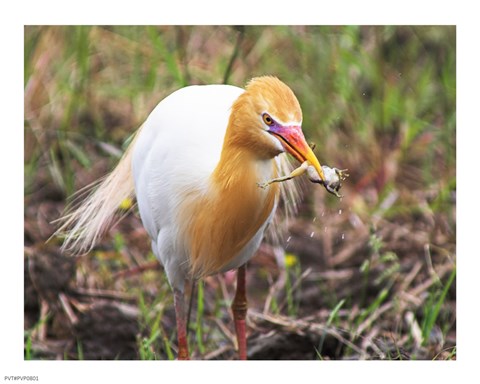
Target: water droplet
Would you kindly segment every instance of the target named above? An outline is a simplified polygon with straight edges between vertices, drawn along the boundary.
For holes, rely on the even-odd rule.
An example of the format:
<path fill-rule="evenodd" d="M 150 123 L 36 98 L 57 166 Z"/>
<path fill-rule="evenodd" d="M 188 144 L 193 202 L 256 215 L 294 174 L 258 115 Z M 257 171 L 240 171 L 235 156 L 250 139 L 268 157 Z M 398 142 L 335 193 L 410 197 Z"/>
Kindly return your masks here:
<path fill-rule="evenodd" d="M 342 209 L 339 209 L 338 214 L 341 215 L 342 213 Z"/>
<path fill-rule="evenodd" d="M 311 238 L 313 238 L 314 234 L 314 232 L 311 232 L 310 237 Z"/>
<path fill-rule="evenodd" d="M 365 92 L 361 94 L 364 96 L 367 94 Z"/>
<path fill-rule="evenodd" d="M 289 236 L 286 241 L 289 242 L 291 240 L 291 236 Z"/>
<path fill-rule="evenodd" d="M 312 221 L 313 222 L 317 221 L 316 220 L 316 216 L 315 216 Z"/>
<path fill-rule="evenodd" d="M 345 234 L 343 232 L 341 236 L 342 240 L 346 239 L 345 238 Z"/>

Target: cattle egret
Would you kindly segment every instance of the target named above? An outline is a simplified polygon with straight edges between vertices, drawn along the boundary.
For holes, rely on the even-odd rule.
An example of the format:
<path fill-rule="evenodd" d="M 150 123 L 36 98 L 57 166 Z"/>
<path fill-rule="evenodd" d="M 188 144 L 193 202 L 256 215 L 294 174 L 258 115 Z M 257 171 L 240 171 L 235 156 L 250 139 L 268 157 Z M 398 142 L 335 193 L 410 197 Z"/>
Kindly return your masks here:
<path fill-rule="evenodd" d="M 141 127 L 119 163 L 112 173 L 101 182 L 78 208 L 64 216 L 62 225 L 58 232 L 65 233 L 64 249 L 78 253 L 89 251 L 111 222 L 116 210 L 124 199 L 135 197 L 143 224 L 150 237 L 153 252 L 162 264 L 174 293 L 179 359 L 188 359 L 184 290 L 186 282 L 233 269 L 238 269 L 236 293 L 232 305 L 240 359 L 247 358 L 245 326 L 247 305 L 245 291 L 245 263 L 254 255 L 276 210 L 282 189 L 291 192 L 295 185 L 279 182 L 298 176 L 308 170 L 310 180 L 324 184 L 330 192 L 339 190 L 336 185 L 330 188 L 321 165 L 302 134 L 302 112 L 298 101 L 291 89 L 277 78 L 266 76 L 252 79 L 244 89 L 227 85 L 212 85 L 190 86 L 177 90 L 159 103 Z M 286 172 L 284 153 L 289 153 L 303 165 L 282 179 L 281 174 Z"/>

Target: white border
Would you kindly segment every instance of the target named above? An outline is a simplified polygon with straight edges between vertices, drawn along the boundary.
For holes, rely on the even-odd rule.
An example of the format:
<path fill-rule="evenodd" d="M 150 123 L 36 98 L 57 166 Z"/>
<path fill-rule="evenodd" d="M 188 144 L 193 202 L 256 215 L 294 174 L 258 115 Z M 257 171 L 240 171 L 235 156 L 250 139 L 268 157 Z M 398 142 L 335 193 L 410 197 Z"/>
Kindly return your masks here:
<path fill-rule="evenodd" d="M 478 367 L 473 376 L 465 376 L 474 366 L 479 346 L 477 305 L 478 277 L 480 253 L 476 241 L 478 237 L 478 200 L 480 192 L 476 185 L 476 168 L 479 164 L 479 98 L 478 18 L 472 1 L 469 5 L 444 1 L 339 1 L 317 2 L 310 0 L 280 1 L 179 1 L 169 2 L 136 0 L 127 3 L 84 0 L 76 3 L 65 1 L 18 1 L 3 7 L 1 18 L 1 87 L 0 91 L 1 143 L 0 158 L 2 182 L 1 191 L 2 215 L 0 221 L 1 251 L 0 284 L 1 331 L 0 338 L 0 380 L 4 380 L 4 376 L 37 375 L 42 383 L 127 382 L 145 381 L 150 382 L 206 382 L 243 383 L 250 378 L 257 382 L 288 383 L 310 380 L 314 382 L 390 383 L 421 382 L 448 383 L 463 381 L 462 377 L 478 377 Z M 452 362 L 178 362 L 87 362 L 23 361 L 23 136 L 23 28 L 24 24 L 260 24 L 264 25 L 285 24 L 434 24 L 457 24 L 457 139 L 458 166 L 457 209 L 458 220 L 457 243 L 458 247 L 457 308 L 458 361 Z"/>

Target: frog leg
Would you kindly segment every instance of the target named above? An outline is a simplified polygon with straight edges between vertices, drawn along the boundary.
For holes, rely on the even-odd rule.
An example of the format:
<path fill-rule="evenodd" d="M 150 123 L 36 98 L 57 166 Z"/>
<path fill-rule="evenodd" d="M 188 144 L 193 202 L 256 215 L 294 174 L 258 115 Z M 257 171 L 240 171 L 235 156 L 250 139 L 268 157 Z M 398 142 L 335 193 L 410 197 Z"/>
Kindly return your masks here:
<path fill-rule="evenodd" d="M 281 182 L 293 179 L 294 178 L 300 176 L 305 173 L 309 166 L 310 165 L 308 161 L 305 161 L 297 168 L 292 171 L 289 175 L 272 179 L 262 183 L 257 183 L 257 184 L 260 188 L 264 189 L 271 184 L 277 182 Z"/>
<path fill-rule="evenodd" d="M 342 181 L 346 180 L 346 178 L 350 176 L 347 172 L 349 170 L 347 169 L 343 169 L 341 170 L 337 168 L 334 168 L 334 169 L 336 173 Z"/>

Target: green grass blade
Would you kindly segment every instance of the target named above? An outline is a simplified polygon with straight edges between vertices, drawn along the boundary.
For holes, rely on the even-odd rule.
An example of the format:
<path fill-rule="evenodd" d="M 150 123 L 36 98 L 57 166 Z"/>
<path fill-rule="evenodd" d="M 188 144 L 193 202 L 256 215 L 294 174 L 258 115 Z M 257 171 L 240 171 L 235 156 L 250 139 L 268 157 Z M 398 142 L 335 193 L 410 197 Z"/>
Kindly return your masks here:
<path fill-rule="evenodd" d="M 204 287 L 202 282 L 198 282 L 198 291 L 197 296 L 198 298 L 197 303 L 196 326 L 196 340 L 198 348 L 202 355 L 205 351 L 205 346 L 203 342 L 203 329 L 202 324 L 203 326 L 204 310 Z"/>
<path fill-rule="evenodd" d="M 374 301 L 365 309 L 362 312 L 359 316 L 357 320 L 357 326 L 358 326 L 363 323 L 368 316 L 369 316 L 376 311 L 385 300 L 388 296 L 389 290 L 385 288 L 384 287 L 379 293 Z"/>
<path fill-rule="evenodd" d="M 331 312 L 329 316 L 325 325 L 325 329 L 323 332 L 321 337 L 317 348 L 315 348 L 317 356 L 321 359 L 322 359 L 321 353 L 326 336 L 327 332 L 327 328 L 330 327 L 333 322 L 337 317 L 339 311 L 345 303 L 345 299 L 342 299 L 334 308 Z"/>
<path fill-rule="evenodd" d="M 26 343 L 25 346 L 25 354 L 24 359 L 27 360 L 32 360 L 32 337 L 30 332 L 27 337 Z"/>
<path fill-rule="evenodd" d="M 428 343 L 431 332 L 435 324 L 441 309 L 444 303 L 447 294 L 456 276 L 456 268 L 454 268 L 447 281 L 438 299 L 435 303 L 430 306 L 427 306 L 427 309 L 424 324 L 423 322 L 422 333 L 423 343 L 424 347 Z"/>
<path fill-rule="evenodd" d="M 162 35 L 157 28 L 151 27 L 148 30 L 150 38 L 155 47 L 163 60 L 164 60 L 168 70 L 175 80 L 177 84 L 184 86 L 187 85 L 181 71 L 176 58 L 175 53 L 174 55 L 175 50 L 170 51 L 167 47 L 164 40 Z"/>

